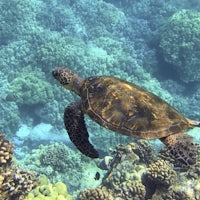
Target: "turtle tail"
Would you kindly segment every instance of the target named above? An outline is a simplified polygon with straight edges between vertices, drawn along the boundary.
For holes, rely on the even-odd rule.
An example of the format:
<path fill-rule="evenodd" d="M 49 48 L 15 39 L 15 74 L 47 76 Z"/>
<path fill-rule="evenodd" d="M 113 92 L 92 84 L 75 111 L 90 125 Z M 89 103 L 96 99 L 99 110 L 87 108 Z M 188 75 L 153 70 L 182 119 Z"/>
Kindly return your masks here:
<path fill-rule="evenodd" d="M 166 137 L 160 139 L 169 149 L 171 154 L 173 154 L 178 161 L 187 165 L 192 165 L 196 163 L 197 155 L 197 148 L 194 142 L 192 137 L 185 133 L 181 132 L 179 133 L 173 134 Z"/>

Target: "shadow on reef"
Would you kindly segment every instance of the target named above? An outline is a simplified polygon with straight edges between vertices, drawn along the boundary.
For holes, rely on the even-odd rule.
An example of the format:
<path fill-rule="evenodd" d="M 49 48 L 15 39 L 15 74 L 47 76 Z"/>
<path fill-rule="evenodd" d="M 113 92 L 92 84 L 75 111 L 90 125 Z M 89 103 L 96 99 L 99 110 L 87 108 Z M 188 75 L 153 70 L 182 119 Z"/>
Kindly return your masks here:
<path fill-rule="evenodd" d="M 79 194 L 78 200 L 88 200 L 92 199 L 105 200 L 133 200 L 184 200 L 200 200 L 200 160 L 198 157 L 197 163 L 192 166 L 186 166 L 176 161 L 165 147 L 156 155 L 153 149 L 147 141 L 139 140 L 138 143 L 131 143 L 126 146 L 119 145 L 112 151 L 113 157 L 109 159 L 109 162 L 105 162 L 104 165 L 108 170 L 106 176 L 104 177 L 101 185 L 95 189 L 86 189 Z M 200 147 L 198 144 L 198 155 L 200 155 Z M 106 161 L 106 158 L 102 161 L 102 162 Z"/>

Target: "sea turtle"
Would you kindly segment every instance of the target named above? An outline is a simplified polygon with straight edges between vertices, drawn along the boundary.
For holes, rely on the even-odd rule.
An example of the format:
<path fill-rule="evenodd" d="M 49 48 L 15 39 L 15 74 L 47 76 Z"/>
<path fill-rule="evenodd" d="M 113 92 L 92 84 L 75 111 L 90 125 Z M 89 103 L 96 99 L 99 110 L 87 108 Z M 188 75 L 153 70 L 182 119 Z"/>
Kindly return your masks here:
<path fill-rule="evenodd" d="M 65 67 L 57 67 L 52 72 L 53 77 L 65 88 L 71 90 L 82 98 L 79 102 L 72 103 L 65 109 L 64 116 L 64 123 L 70 139 L 79 150 L 88 157 L 95 158 L 99 157 L 98 153 L 90 142 L 84 119 L 84 114 L 86 114 L 93 120 L 102 126 L 124 135 L 145 139 L 152 139 L 159 138 L 166 146 L 170 148 L 172 154 L 180 161 L 186 164 L 194 164 L 196 160 L 196 146 L 193 141 L 192 137 L 183 132 L 184 129 L 189 129 L 195 126 L 200 126 L 200 121 L 191 120 L 185 117 L 159 97 L 145 90 L 134 84 L 118 78 L 107 76 L 95 76 L 84 79 L 81 78 L 71 70 Z"/>

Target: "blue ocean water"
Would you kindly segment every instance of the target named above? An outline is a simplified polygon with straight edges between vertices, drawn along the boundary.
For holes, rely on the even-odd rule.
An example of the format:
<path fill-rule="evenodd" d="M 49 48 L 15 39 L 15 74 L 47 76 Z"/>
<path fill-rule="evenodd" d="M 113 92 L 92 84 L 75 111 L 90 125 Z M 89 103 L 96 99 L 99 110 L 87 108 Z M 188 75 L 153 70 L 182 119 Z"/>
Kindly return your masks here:
<path fill-rule="evenodd" d="M 60 86 L 52 76 L 51 71 L 58 66 L 66 66 L 83 78 L 100 75 L 114 76 L 133 83 L 159 96 L 188 118 L 195 120 L 200 120 L 200 90 L 199 86 L 200 78 L 200 52 L 200 4 L 198 0 L 187 1 L 183 0 L 117 0 L 82 0 L 78 1 L 66 0 L 1 0 L 0 5 L 0 106 L 1 117 L 0 124 L 0 130 L 10 142 L 14 142 L 14 155 L 16 162 L 21 168 L 35 170 L 39 175 L 44 174 L 49 180 L 49 184 L 64 183 L 67 187 L 67 191 L 72 197 L 64 195 L 62 199 L 87 199 L 91 198 L 102 199 L 166 199 L 167 195 L 172 199 L 200 199 L 200 174 L 198 164 L 200 160 L 197 159 L 197 163 L 188 173 L 188 168 L 172 161 L 166 152 L 159 156 L 158 152 L 164 145 L 158 140 L 152 140 L 148 143 L 144 142 L 138 143 L 135 139 L 115 133 L 97 124 L 89 117 L 85 116 L 86 125 L 91 140 L 100 155 L 100 159 L 91 159 L 80 153 L 70 140 L 64 126 L 63 117 L 65 108 L 72 102 L 79 101 L 80 97 Z M 167 174 L 159 180 L 153 178 L 151 168 L 166 168 Z M 193 129 L 185 131 L 194 138 L 195 143 L 200 144 L 199 127 Z M 164 184 L 165 190 L 159 194 L 158 184 Z M 154 159 L 162 159 L 162 162 L 154 163 Z M 127 146 L 120 146 L 119 144 L 125 145 L 131 142 L 134 144 Z M 172 182 L 167 180 L 166 176 L 172 177 Z M 36 197 L 26 197 L 31 200 Z M 151 189 L 148 185 L 155 185 Z M 52 198 L 51 191 L 48 198 Z M 197 155 L 200 151 L 198 145 Z M 146 176 L 148 181 L 143 181 Z M 106 166 L 102 167 L 104 161 Z M 179 183 L 179 188 L 175 183 Z M 148 157 L 153 163 L 149 162 Z"/>

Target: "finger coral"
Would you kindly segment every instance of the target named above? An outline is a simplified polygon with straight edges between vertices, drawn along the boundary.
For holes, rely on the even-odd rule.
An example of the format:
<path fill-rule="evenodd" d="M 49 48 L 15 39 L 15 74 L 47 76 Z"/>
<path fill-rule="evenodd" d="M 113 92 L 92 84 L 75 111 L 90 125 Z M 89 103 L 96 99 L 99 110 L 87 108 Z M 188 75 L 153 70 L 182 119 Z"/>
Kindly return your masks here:
<path fill-rule="evenodd" d="M 147 174 L 148 178 L 155 182 L 157 184 L 159 184 L 164 185 L 168 187 L 173 184 L 176 179 L 176 173 L 173 169 L 172 165 L 167 162 L 168 161 L 162 160 L 157 160 L 157 161 L 151 164 L 147 169 Z"/>
<path fill-rule="evenodd" d="M 135 182 L 131 181 L 127 181 L 122 184 L 122 198 L 125 199 L 129 200 L 133 199 L 134 196 L 134 200 L 143 200 L 145 199 L 146 191 L 145 187 L 141 182 L 137 181 Z"/>
<path fill-rule="evenodd" d="M 23 199 L 24 195 L 31 191 L 34 187 L 36 187 L 38 183 L 36 174 L 34 172 L 26 171 L 23 170 L 19 168 L 8 168 L 8 169 L 2 172 L 1 170 L 1 176 L 0 196 L 5 199 Z"/>
<path fill-rule="evenodd" d="M 31 191 L 34 187 L 36 187 L 38 183 L 37 179 L 37 175 L 35 172 L 22 170 L 22 169 L 13 164 L 12 159 L 13 148 L 13 144 L 4 138 L 4 134 L 0 133 L 0 199 L 7 200 L 11 200 L 15 199 L 20 200 L 24 198 L 24 195 Z"/>
<path fill-rule="evenodd" d="M 0 167 L 3 166 L 11 164 L 12 157 L 13 151 L 13 144 L 9 142 L 9 141 L 5 139 L 3 134 L 1 132 L 0 134 Z"/>
<path fill-rule="evenodd" d="M 78 200 L 103 200 L 107 199 L 105 200 L 114 200 L 114 199 L 110 193 L 104 188 L 98 188 L 94 189 L 87 189 L 85 190 L 79 195 Z"/>

